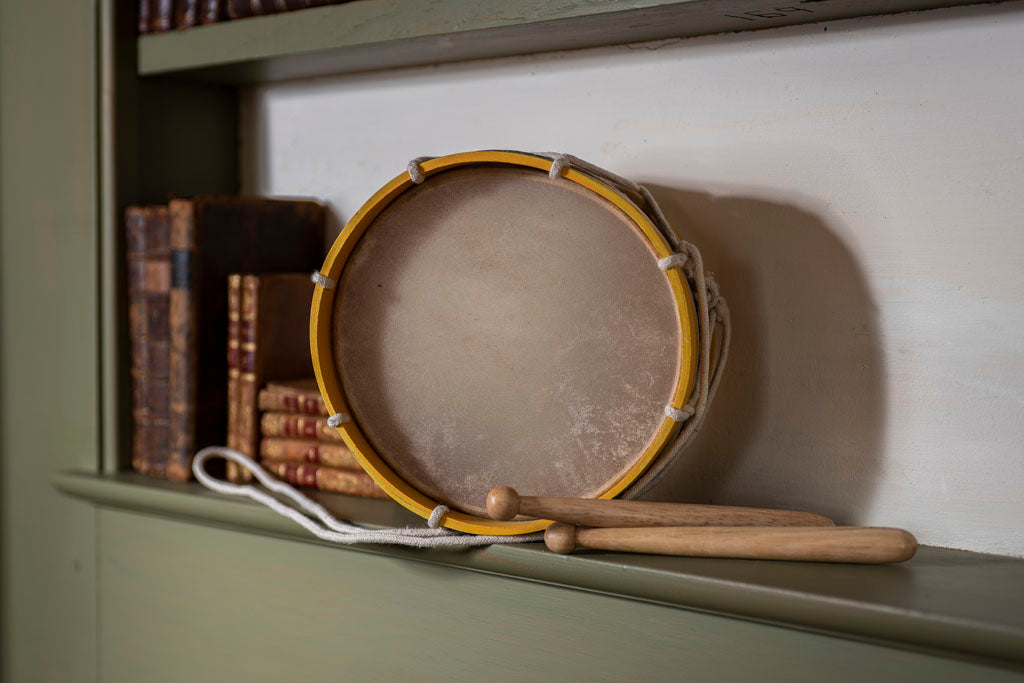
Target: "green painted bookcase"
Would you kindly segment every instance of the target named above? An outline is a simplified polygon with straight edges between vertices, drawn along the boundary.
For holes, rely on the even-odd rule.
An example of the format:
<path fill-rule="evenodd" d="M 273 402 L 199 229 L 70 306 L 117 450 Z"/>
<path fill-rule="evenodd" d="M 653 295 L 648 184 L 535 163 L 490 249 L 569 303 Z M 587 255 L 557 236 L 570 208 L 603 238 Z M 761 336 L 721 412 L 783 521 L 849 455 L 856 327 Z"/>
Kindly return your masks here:
<path fill-rule="evenodd" d="M 1024 679 L 1024 560 L 926 547 L 907 565 L 874 567 L 708 560 L 600 553 L 557 556 L 536 547 L 494 547 L 470 552 L 330 547 L 259 506 L 215 496 L 198 486 L 148 480 L 128 472 L 127 366 L 120 215 L 126 204 L 164 201 L 168 195 L 238 191 L 237 86 L 271 80 L 734 31 L 965 3 L 902 0 L 898 3 L 844 0 L 777 4 L 746 0 L 565 0 L 373 0 L 136 38 L 133 1 L 0 2 L 0 166 L 2 420 L 0 424 L 3 674 L 8 680 L 471 680 L 1018 680 Z M 395 505 L 378 501 L 322 497 L 339 515 L 373 526 L 416 522 Z"/>

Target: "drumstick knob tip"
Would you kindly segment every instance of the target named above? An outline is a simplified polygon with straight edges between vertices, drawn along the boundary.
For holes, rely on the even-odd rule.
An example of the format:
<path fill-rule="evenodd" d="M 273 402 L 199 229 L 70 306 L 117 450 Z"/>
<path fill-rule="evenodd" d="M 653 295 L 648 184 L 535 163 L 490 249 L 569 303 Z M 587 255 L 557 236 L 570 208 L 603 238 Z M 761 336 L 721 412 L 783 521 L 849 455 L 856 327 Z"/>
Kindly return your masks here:
<path fill-rule="evenodd" d="M 520 506 L 520 496 L 515 490 L 507 486 L 499 486 L 492 489 L 489 493 L 486 500 L 486 509 L 489 515 L 492 519 L 505 521 L 511 520 L 518 514 Z"/>
<path fill-rule="evenodd" d="M 575 525 L 560 522 L 556 522 L 548 526 L 544 534 L 544 540 L 547 548 L 553 552 L 561 554 L 569 554 L 576 548 L 576 533 L 577 529 Z"/>

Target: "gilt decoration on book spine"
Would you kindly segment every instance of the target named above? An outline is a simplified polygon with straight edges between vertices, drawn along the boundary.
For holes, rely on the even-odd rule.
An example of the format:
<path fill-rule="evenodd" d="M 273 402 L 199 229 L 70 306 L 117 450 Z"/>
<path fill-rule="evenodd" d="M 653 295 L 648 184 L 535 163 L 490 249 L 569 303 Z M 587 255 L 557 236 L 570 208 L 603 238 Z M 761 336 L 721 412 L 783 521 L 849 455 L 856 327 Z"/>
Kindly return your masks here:
<path fill-rule="evenodd" d="M 228 325 L 227 363 L 228 367 L 227 388 L 228 421 L 227 434 L 227 446 L 238 451 L 240 447 L 240 413 L 241 405 L 240 386 L 241 378 L 240 355 L 240 331 L 242 274 L 230 274 L 228 278 Z M 234 482 L 240 478 L 240 469 L 236 463 L 230 460 L 227 464 L 227 478 Z"/>

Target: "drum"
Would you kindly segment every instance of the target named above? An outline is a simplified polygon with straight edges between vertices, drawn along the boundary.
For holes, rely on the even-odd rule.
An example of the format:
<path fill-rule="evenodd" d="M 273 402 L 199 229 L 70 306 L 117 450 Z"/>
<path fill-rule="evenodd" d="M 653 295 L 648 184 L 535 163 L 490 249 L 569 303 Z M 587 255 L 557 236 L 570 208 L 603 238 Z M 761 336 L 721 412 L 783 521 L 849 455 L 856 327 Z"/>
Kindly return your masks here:
<path fill-rule="evenodd" d="M 310 321 L 311 349 L 317 380 L 335 426 L 361 465 L 393 499 L 426 519 L 438 505 L 448 506 L 441 523 L 454 530 L 501 535 L 538 531 L 548 524 L 542 520 L 493 521 L 483 516 L 486 494 L 495 485 L 508 485 L 525 494 L 606 498 L 636 495 L 653 482 L 696 432 L 718 380 L 727 344 L 727 310 L 712 280 L 705 275 L 698 250 L 674 235 L 646 189 L 570 156 L 484 150 L 416 160 L 369 199 L 341 231 L 317 274 Z"/>

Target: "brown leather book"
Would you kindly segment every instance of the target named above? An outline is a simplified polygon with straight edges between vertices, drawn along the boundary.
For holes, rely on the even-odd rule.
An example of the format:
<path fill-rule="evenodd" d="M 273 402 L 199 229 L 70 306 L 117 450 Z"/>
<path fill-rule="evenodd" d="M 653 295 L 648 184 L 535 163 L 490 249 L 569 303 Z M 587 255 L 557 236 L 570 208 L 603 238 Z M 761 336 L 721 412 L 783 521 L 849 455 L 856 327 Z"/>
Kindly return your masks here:
<path fill-rule="evenodd" d="M 323 441 L 333 443 L 344 443 L 340 433 L 334 428 L 328 426 L 326 417 L 318 417 L 286 413 L 267 412 L 262 415 L 260 424 L 261 434 L 265 437 L 284 437 Z"/>
<path fill-rule="evenodd" d="M 338 443 L 326 443 L 314 440 L 266 437 L 261 440 L 260 447 L 260 454 L 262 459 L 299 463 L 307 463 L 348 470 L 362 471 L 361 467 L 350 450 L 345 445 Z"/>
<path fill-rule="evenodd" d="M 194 26 L 199 22 L 199 0 L 174 0 L 174 24 L 175 28 L 180 30 Z"/>
<path fill-rule="evenodd" d="M 171 346 L 170 361 L 170 424 L 171 446 L 167 477 L 178 480 L 189 480 L 192 455 L 201 447 L 223 443 L 227 426 L 227 320 L 227 275 L 240 272 L 258 273 L 312 271 L 322 260 L 325 235 L 323 206 L 311 201 L 234 197 L 200 197 L 192 199 L 175 199 L 170 202 L 172 283 L 170 297 Z"/>
<path fill-rule="evenodd" d="M 225 0 L 228 16 L 232 19 L 236 19 L 274 13 L 278 11 L 276 0 Z"/>
<path fill-rule="evenodd" d="M 288 380 L 306 377 L 313 372 L 309 348 L 309 315 L 313 286 L 308 273 L 243 275 L 241 287 L 240 350 L 240 376 L 238 400 L 238 450 L 252 458 L 258 458 L 260 438 L 258 392 L 265 382 L 272 380 Z M 248 473 L 232 467 L 228 472 L 229 480 L 249 480 Z"/>
<path fill-rule="evenodd" d="M 295 10 L 304 9 L 310 6 L 310 0 L 275 0 L 276 11 L 281 12 L 293 11 Z"/>
<path fill-rule="evenodd" d="M 132 465 L 135 470 L 151 476 L 164 477 L 166 473 L 168 445 L 169 318 L 170 262 L 169 237 L 170 231 L 167 207 L 136 207 L 126 208 L 126 252 L 129 305 L 129 333 L 131 345 Z"/>
<path fill-rule="evenodd" d="M 310 378 L 290 381 L 269 381 L 263 389 L 258 393 L 258 409 L 262 411 L 281 412 L 328 416 L 327 408 L 315 380 Z"/>
<path fill-rule="evenodd" d="M 145 34 L 150 32 L 150 0 L 139 0 L 136 4 L 137 8 L 137 29 L 139 34 Z"/>
<path fill-rule="evenodd" d="M 223 10 L 223 5 L 221 0 L 201 0 L 200 5 L 199 17 L 200 23 L 205 24 L 215 23 L 225 18 Z"/>
<path fill-rule="evenodd" d="M 151 0 L 150 12 L 150 31 L 156 33 L 169 31 L 173 28 L 174 10 L 174 4 L 173 0 Z"/>
<path fill-rule="evenodd" d="M 242 274 L 232 274 L 228 276 L 227 341 L 227 427 L 226 442 L 229 449 L 240 450 L 239 441 L 240 429 L 239 420 L 241 369 L 240 362 L 240 333 Z M 238 466 L 229 460 L 226 465 L 228 479 L 233 480 L 238 478 Z"/>
<path fill-rule="evenodd" d="M 261 463 L 266 470 L 279 478 L 294 485 L 326 491 L 370 498 L 387 499 L 387 494 L 383 492 L 367 473 L 350 471 L 309 464 L 297 464 L 288 462 L 268 460 Z"/>
<path fill-rule="evenodd" d="M 225 0 L 226 10 L 227 14 L 230 19 L 238 19 L 253 16 L 254 13 L 252 0 Z"/>

